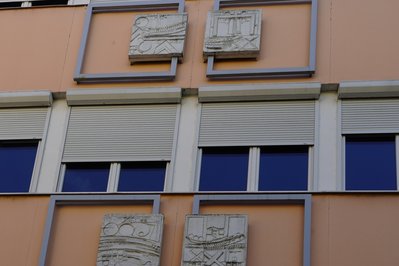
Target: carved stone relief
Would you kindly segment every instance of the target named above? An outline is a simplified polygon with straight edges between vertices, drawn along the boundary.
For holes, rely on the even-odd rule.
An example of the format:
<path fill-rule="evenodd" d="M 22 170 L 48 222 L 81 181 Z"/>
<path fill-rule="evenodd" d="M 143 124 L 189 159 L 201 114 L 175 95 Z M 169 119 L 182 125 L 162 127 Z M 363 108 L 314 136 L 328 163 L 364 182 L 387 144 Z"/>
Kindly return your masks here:
<path fill-rule="evenodd" d="M 135 215 L 105 214 L 101 232 L 97 258 L 97 266 L 131 266 L 133 265 L 160 266 L 160 258 L 163 227 L 163 215 L 159 214 L 153 215 Z"/>
<path fill-rule="evenodd" d="M 143 61 L 166 61 L 171 59 L 171 57 L 179 57 L 180 60 L 183 56 L 184 44 L 187 27 L 187 13 L 181 14 L 160 14 L 140 15 L 136 16 L 132 30 L 129 52 L 129 58 L 131 63 Z"/>
<path fill-rule="evenodd" d="M 187 215 L 186 219 L 183 248 L 182 266 L 246 266 L 247 242 L 247 215 Z"/>
<path fill-rule="evenodd" d="M 208 56 L 214 55 L 217 58 L 256 58 L 260 51 L 261 29 L 261 10 L 223 10 L 219 11 L 213 11 L 208 13 L 203 51 L 204 59 Z"/>

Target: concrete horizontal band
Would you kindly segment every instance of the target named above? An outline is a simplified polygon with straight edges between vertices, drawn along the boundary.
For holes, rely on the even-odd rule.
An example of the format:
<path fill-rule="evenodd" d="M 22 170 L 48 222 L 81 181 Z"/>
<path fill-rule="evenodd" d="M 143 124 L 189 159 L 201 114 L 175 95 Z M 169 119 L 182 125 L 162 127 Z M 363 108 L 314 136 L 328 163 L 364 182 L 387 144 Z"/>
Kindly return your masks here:
<path fill-rule="evenodd" d="M 241 101 L 270 100 L 288 100 L 319 99 L 321 88 L 321 83 L 277 83 L 275 84 L 264 84 L 242 85 L 228 85 L 218 86 L 200 87 L 198 92 L 199 102 L 218 102 Z"/>
<path fill-rule="evenodd" d="M 0 108 L 11 107 L 34 107 L 51 106 L 52 102 L 52 95 L 50 91 L 34 91 L 30 92 L 8 92 L 0 93 Z"/>
<path fill-rule="evenodd" d="M 341 82 L 339 86 L 338 93 L 339 98 L 343 99 L 354 98 L 376 98 L 395 97 L 399 97 L 399 80 L 387 80 L 383 81 L 351 81 Z"/>
<path fill-rule="evenodd" d="M 67 103 L 71 106 L 76 105 L 100 105 L 123 104 L 132 104 L 155 103 L 180 103 L 182 95 L 181 88 L 173 87 L 165 87 L 163 88 L 125 88 L 95 89 L 73 90 L 68 90 L 66 94 Z"/>

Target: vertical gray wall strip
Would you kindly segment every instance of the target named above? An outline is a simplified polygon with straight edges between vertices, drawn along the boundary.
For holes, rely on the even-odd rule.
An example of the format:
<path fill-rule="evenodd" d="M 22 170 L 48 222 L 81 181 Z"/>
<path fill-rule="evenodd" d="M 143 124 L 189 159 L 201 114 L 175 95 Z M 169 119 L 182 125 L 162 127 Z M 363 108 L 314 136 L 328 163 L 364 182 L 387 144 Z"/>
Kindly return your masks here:
<path fill-rule="evenodd" d="M 311 264 L 311 218 L 312 200 L 311 195 L 303 195 L 305 196 L 304 205 L 304 232 L 303 253 L 303 265 L 306 266 L 310 266 Z"/>
<path fill-rule="evenodd" d="M 343 99 L 341 106 L 342 132 L 343 134 L 390 133 L 399 133 L 399 99 L 377 99 L 355 100 L 347 100 Z"/>
<path fill-rule="evenodd" d="M 199 146 L 240 146 L 263 145 L 310 145 L 314 143 L 315 120 L 315 101 L 276 101 L 274 102 L 260 102 L 218 103 L 204 103 L 202 109 L 200 129 Z"/>
<path fill-rule="evenodd" d="M 65 145 L 63 158 L 63 162 L 96 161 L 133 161 L 170 160 L 172 154 L 177 108 L 177 104 L 167 104 L 163 105 L 133 105 L 72 107 Z"/>

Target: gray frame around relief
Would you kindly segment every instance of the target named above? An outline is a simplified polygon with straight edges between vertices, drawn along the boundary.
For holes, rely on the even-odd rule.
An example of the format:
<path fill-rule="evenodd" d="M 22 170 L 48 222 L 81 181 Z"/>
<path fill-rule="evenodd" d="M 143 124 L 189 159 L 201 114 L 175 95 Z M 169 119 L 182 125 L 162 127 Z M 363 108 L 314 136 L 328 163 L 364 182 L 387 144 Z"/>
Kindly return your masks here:
<path fill-rule="evenodd" d="M 317 16 L 318 4 L 317 0 L 214 0 L 214 10 L 216 11 L 223 7 L 259 6 L 272 5 L 303 4 L 311 4 L 310 42 L 309 53 L 309 65 L 304 67 L 271 68 L 240 69 L 234 70 L 214 70 L 214 63 L 215 59 L 214 56 L 209 56 L 207 60 L 207 77 L 212 80 L 244 79 L 267 78 L 289 78 L 310 77 L 315 73 L 316 65 L 316 44 L 317 22 Z"/>
<path fill-rule="evenodd" d="M 50 239 L 54 216 L 56 206 L 61 205 L 78 206 L 97 205 L 131 205 L 148 204 L 152 204 L 152 214 L 159 214 L 160 210 L 160 195 L 54 195 L 50 197 L 50 198 L 44 233 L 42 243 L 40 257 L 39 262 L 39 266 L 45 266 L 46 264 L 47 252 Z"/>
<path fill-rule="evenodd" d="M 87 10 L 84 23 L 83 30 L 74 77 L 74 81 L 81 84 L 90 83 L 107 83 L 128 82 L 151 81 L 170 81 L 175 78 L 177 69 L 178 57 L 172 57 L 169 71 L 153 72 L 135 72 L 113 73 L 83 74 L 82 72 L 90 27 L 93 14 L 98 13 L 126 12 L 129 11 L 144 11 L 167 10 L 172 10 L 177 9 L 178 13 L 184 13 L 184 0 L 158 0 L 144 1 L 118 2 L 114 3 L 110 2 L 104 3 L 91 3 L 87 6 Z"/>
<path fill-rule="evenodd" d="M 286 194 L 276 195 L 254 194 L 221 194 L 217 195 L 195 195 L 193 201 L 192 214 L 199 214 L 201 204 L 240 204 L 246 204 L 250 203 L 254 204 L 285 205 L 289 204 L 298 205 L 304 205 L 304 228 L 303 251 L 303 266 L 310 266 L 311 264 L 310 257 L 311 259 L 311 212 L 312 196 L 309 194 Z"/>

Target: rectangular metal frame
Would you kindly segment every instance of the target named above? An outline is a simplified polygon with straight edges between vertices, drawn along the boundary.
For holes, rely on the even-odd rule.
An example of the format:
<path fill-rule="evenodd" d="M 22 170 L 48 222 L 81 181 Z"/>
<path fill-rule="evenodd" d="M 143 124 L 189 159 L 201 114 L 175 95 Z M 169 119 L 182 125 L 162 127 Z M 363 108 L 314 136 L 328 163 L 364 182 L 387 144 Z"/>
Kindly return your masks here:
<path fill-rule="evenodd" d="M 291 204 L 304 206 L 304 228 L 303 251 L 303 266 L 310 266 L 311 264 L 310 258 L 311 252 L 311 212 L 312 196 L 309 194 L 283 194 L 277 195 L 255 194 L 221 194 L 217 195 L 195 195 L 193 201 L 192 214 L 199 214 L 201 204 L 246 204 L 250 203 L 255 204 L 263 204 L 282 205 Z"/>
<path fill-rule="evenodd" d="M 125 205 L 152 204 L 152 214 L 159 214 L 160 210 L 160 195 L 54 195 L 50 197 L 50 199 L 44 233 L 42 242 L 39 266 L 45 266 L 46 264 L 47 252 L 50 239 L 54 216 L 55 210 L 58 205 L 80 206 L 93 205 Z"/>
<path fill-rule="evenodd" d="M 90 27 L 93 14 L 98 13 L 126 12 L 129 11 L 144 11 L 167 10 L 172 10 L 176 9 L 180 13 L 184 12 L 184 0 L 156 0 L 146 1 L 141 1 L 106 3 L 91 3 L 88 5 L 84 23 L 82 37 L 79 50 L 76 68 L 74 75 L 74 80 L 78 83 L 86 84 L 87 83 L 107 83 L 128 82 L 151 81 L 169 81 L 175 78 L 177 69 L 178 57 L 172 57 L 169 71 L 153 72 L 135 72 L 113 73 L 83 74 L 82 72 Z"/>
<path fill-rule="evenodd" d="M 223 7 L 251 6 L 268 5 L 306 4 L 311 4 L 310 42 L 309 53 L 309 65 L 304 67 L 271 68 L 240 69 L 234 70 L 214 70 L 214 64 L 215 60 L 214 56 L 209 56 L 207 60 L 207 78 L 214 80 L 243 79 L 268 78 L 289 78 L 310 77 L 315 73 L 316 63 L 316 44 L 317 22 L 317 16 L 318 4 L 317 0 L 215 0 L 214 5 L 214 11 L 218 11 Z"/>

